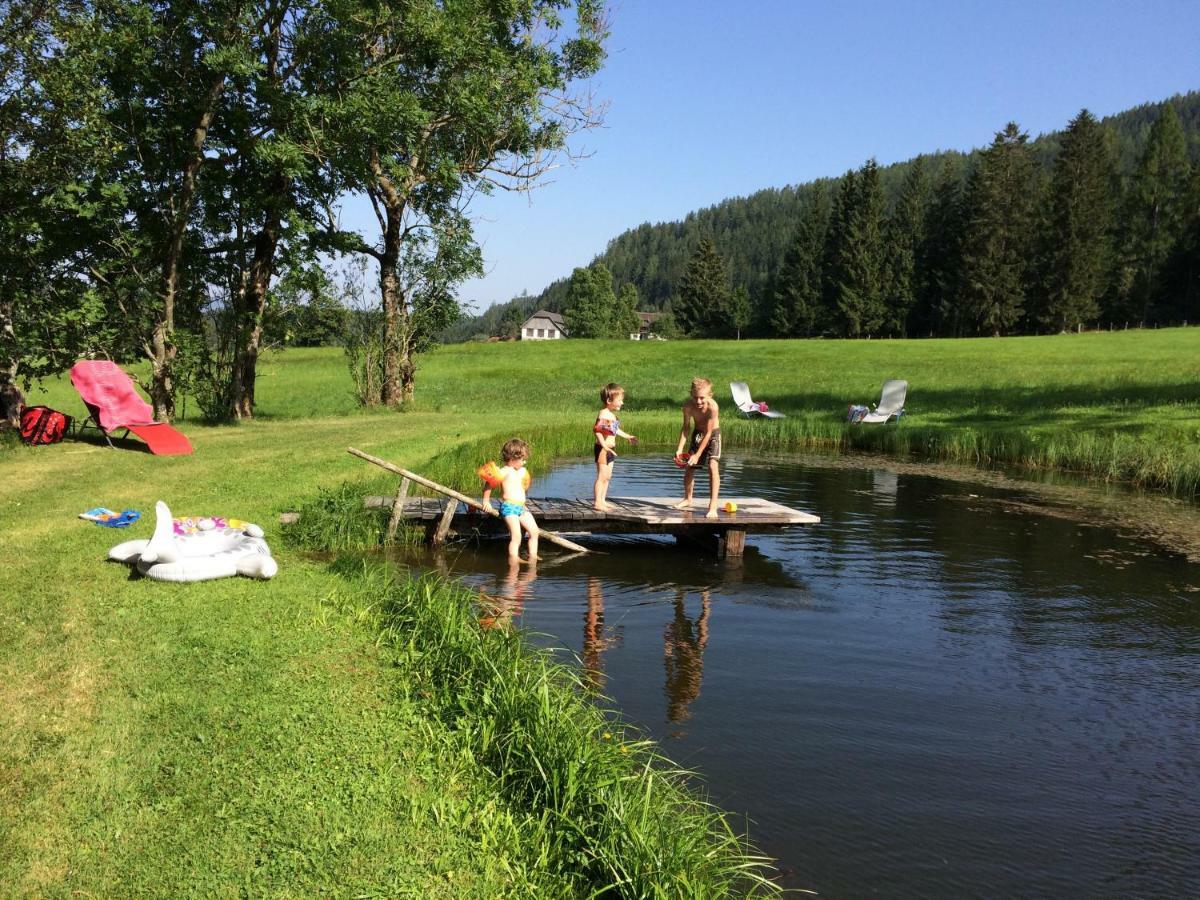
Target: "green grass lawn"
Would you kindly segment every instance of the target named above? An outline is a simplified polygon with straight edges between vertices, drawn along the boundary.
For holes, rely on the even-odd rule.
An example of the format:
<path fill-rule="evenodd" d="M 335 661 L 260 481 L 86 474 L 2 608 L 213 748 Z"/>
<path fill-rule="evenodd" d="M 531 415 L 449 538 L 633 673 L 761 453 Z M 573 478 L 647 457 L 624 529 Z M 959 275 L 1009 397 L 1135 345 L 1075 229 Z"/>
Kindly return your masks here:
<path fill-rule="evenodd" d="M 0 883 L 11 895 L 237 893 L 508 896 L 572 892 L 577 886 L 540 857 L 526 817 L 494 773 L 478 761 L 417 688 L 424 663 L 383 635 L 379 611 L 356 579 L 282 541 L 277 516 L 349 481 L 354 492 L 379 492 L 393 482 L 344 452 L 349 445 L 474 489 L 469 471 L 507 435 L 528 436 L 535 442 L 534 474 L 558 454 L 586 455 L 600 386 L 613 379 L 627 386 L 624 428 L 647 439 L 647 452 L 672 446 L 691 377 L 703 374 L 714 381 L 729 445 L 789 448 L 818 444 L 944 459 L 1062 468 L 1194 497 L 1200 478 L 1200 329 L 995 340 L 840 342 L 565 342 L 450 346 L 422 358 L 414 407 L 401 413 L 351 410 L 350 382 L 339 350 L 296 350 L 267 356 L 262 367 L 257 420 L 238 426 L 204 426 L 190 404 L 180 425 L 197 449 L 191 457 L 165 458 L 78 441 L 37 449 L 0 444 L 0 524 L 5 536 L 0 582 Z M 177 514 L 231 514 L 262 523 L 281 565 L 281 575 L 266 584 L 238 579 L 182 586 L 130 579 L 127 568 L 103 561 L 109 545 L 150 533 L 148 524 L 120 533 L 79 521 L 76 514 L 95 505 L 151 511 L 160 498 Z M 908 411 L 898 427 L 842 425 L 846 405 L 876 400 L 884 378 L 909 380 Z M 783 422 L 737 420 L 728 399 L 729 380 L 747 380 L 756 396 L 789 415 Z M 32 392 L 30 399 L 82 416 L 82 405 L 64 377 Z"/>

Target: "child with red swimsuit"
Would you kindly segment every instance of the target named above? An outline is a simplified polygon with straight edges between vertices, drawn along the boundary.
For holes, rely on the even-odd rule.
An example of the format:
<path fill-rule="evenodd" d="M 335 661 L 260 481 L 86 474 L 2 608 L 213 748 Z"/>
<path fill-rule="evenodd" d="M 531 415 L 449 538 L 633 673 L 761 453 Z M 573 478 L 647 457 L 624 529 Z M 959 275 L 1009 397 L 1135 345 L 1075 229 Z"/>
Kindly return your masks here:
<path fill-rule="evenodd" d="M 636 438 L 622 430 L 616 414 L 622 408 L 624 400 L 624 390 L 619 384 L 610 383 L 601 390 L 600 395 L 603 406 L 598 415 L 593 430 L 595 437 L 593 452 L 596 465 L 596 478 L 594 484 L 594 508 L 601 511 L 607 511 L 609 507 L 606 500 L 607 491 L 612 477 L 614 461 L 617 455 L 615 449 L 617 436 L 626 439 L 632 443 L 636 443 Z"/>

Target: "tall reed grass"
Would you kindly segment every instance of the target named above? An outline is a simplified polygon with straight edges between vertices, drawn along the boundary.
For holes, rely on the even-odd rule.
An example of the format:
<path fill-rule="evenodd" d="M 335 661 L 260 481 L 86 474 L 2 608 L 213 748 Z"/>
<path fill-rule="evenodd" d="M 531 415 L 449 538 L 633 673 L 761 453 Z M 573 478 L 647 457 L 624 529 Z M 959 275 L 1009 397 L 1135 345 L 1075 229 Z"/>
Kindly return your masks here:
<path fill-rule="evenodd" d="M 508 818 L 523 841 L 522 856 L 569 885 L 571 896 L 702 897 L 775 894 L 768 860 L 751 851 L 721 812 L 699 798 L 692 776 L 663 757 L 652 742 L 644 740 L 589 698 L 578 669 L 556 663 L 549 652 L 534 649 L 518 630 L 480 627 L 479 596 L 452 582 L 432 577 L 408 578 L 367 560 L 343 559 L 337 566 L 357 587 L 357 601 L 376 611 L 378 630 L 400 661 L 399 688 L 419 695 L 460 748 L 487 771 L 508 808 Z"/>

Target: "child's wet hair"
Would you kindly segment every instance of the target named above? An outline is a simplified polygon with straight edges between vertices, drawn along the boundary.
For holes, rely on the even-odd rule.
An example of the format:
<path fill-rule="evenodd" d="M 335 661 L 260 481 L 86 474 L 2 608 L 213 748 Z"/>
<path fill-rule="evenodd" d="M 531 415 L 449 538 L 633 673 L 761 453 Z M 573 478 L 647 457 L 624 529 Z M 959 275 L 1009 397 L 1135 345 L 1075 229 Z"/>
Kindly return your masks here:
<path fill-rule="evenodd" d="M 519 459 L 524 460 L 528 460 L 529 456 L 529 444 L 520 438 L 512 438 L 503 445 L 501 453 L 503 459 L 506 464 L 511 461 Z"/>
<path fill-rule="evenodd" d="M 712 390 L 712 383 L 708 378 L 696 377 L 691 381 L 691 392 L 695 394 L 706 391 L 711 394 Z"/>
<path fill-rule="evenodd" d="M 620 385 L 616 383 L 609 383 L 600 391 L 600 397 L 602 404 L 606 405 L 616 397 L 625 393 L 624 388 Z"/>

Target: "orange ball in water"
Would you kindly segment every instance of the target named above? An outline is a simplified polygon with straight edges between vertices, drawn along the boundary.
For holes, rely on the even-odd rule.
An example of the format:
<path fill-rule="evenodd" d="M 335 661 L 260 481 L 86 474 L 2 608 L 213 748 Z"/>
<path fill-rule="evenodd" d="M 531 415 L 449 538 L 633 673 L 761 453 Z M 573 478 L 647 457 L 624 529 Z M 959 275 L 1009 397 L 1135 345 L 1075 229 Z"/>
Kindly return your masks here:
<path fill-rule="evenodd" d="M 732 501 L 727 501 L 724 506 L 724 511 L 728 513 L 736 513 L 738 508 L 736 503 Z"/>

